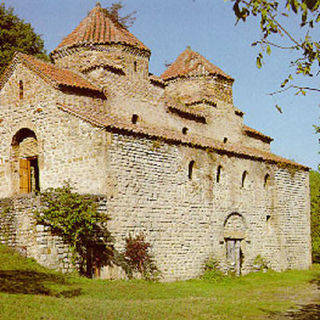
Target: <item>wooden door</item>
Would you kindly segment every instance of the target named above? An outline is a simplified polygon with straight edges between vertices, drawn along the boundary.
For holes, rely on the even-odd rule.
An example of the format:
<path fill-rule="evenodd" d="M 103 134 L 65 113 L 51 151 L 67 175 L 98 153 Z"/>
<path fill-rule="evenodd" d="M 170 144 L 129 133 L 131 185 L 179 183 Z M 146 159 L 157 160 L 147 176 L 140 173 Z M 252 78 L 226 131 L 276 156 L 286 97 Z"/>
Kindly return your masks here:
<path fill-rule="evenodd" d="M 23 158 L 19 159 L 19 166 L 20 186 L 20 193 L 27 193 L 31 192 L 31 188 L 30 169 L 30 162 L 28 159 L 24 159 Z"/>
<path fill-rule="evenodd" d="M 237 239 L 226 239 L 227 259 L 229 266 L 230 271 L 234 272 L 236 275 L 240 275 L 241 273 L 242 259 L 243 259 L 242 255 L 241 246 L 241 240 Z"/>

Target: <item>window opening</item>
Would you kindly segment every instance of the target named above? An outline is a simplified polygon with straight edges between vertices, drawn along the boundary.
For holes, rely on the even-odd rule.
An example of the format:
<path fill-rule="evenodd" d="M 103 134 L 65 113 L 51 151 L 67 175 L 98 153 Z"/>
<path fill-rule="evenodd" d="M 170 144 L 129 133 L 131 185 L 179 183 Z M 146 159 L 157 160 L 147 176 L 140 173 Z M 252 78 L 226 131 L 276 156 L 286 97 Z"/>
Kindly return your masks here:
<path fill-rule="evenodd" d="M 19 99 L 22 100 L 23 100 L 24 89 L 23 85 L 23 81 L 21 79 L 19 82 Z"/>
<path fill-rule="evenodd" d="M 227 143 L 228 139 L 227 137 L 224 137 L 223 142 L 226 143 Z"/>
<path fill-rule="evenodd" d="M 245 186 L 245 182 L 247 175 L 247 171 L 244 171 L 242 175 L 242 179 L 241 186 L 244 187 Z"/>
<path fill-rule="evenodd" d="M 132 117 L 131 121 L 132 121 L 133 124 L 136 124 L 137 123 L 139 118 L 137 114 L 133 114 Z"/>
<path fill-rule="evenodd" d="M 193 170 L 195 161 L 192 160 L 189 164 L 188 173 L 188 177 L 191 181 L 193 174 Z"/>
<path fill-rule="evenodd" d="M 264 188 L 268 188 L 269 184 L 270 178 L 269 174 L 266 174 L 264 180 Z"/>
<path fill-rule="evenodd" d="M 184 134 L 187 134 L 188 130 L 187 126 L 186 128 L 185 126 L 182 130 L 183 135 Z"/>
<path fill-rule="evenodd" d="M 218 184 L 220 181 L 221 174 L 222 168 L 222 166 L 218 166 L 217 170 L 216 181 Z"/>
<path fill-rule="evenodd" d="M 134 72 L 137 72 L 137 63 L 138 62 L 134 61 Z"/>

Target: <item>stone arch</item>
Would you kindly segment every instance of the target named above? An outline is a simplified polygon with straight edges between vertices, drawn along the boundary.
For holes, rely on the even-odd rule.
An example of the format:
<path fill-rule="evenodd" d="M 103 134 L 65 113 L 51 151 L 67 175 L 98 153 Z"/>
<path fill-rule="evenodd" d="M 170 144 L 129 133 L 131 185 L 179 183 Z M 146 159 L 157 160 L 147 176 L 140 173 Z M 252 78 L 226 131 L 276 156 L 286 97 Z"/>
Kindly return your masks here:
<path fill-rule="evenodd" d="M 224 222 L 224 234 L 226 249 L 226 258 L 227 266 L 229 271 L 234 273 L 237 275 L 241 275 L 242 266 L 244 261 L 244 257 L 242 245 L 242 241 L 246 236 L 246 224 L 244 219 L 242 215 L 236 212 L 235 212 L 228 215 Z"/>
<path fill-rule="evenodd" d="M 39 147 L 37 137 L 34 131 L 28 128 L 21 128 L 13 135 L 11 145 L 12 153 L 11 151 L 12 179 L 12 183 L 13 193 L 15 194 L 19 193 L 23 194 L 25 193 L 36 192 L 40 190 L 39 175 L 38 156 L 39 158 Z"/>
<path fill-rule="evenodd" d="M 234 213 L 229 214 L 224 221 L 223 228 L 224 226 L 224 238 L 237 239 L 244 239 L 246 236 L 246 231 L 247 227 L 246 226 L 246 222 L 243 216 L 236 212 L 232 212 Z"/>

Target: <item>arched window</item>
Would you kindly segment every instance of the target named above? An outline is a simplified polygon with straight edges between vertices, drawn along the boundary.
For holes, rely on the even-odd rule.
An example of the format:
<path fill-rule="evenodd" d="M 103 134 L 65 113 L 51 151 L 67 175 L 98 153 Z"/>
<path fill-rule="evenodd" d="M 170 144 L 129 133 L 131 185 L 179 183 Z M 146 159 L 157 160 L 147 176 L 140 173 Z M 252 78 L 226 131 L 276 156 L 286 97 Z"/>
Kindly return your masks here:
<path fill-rule="evenodd" d="M 137 63 L 138 62 L 134 61 L 134 72 L 137 72 Z"/>
<path fill-rule="evenodd" d="M 218 166 L 217 171 L 216 178 L 216 182 L 219 183 L 220 181 L 222 169 L 222 166 Z"/>
<path fill-rule="evenodd" d="M 193 161 L 190 161 L 188 169 L 188 177 L 191 181 L 193 174 L 193 170 L 195 162 L 196 161 L 191 160 Z"/>
<path fill-rule="evenodd" d="M 245 183 L 247 175 L 248 175 L 247 171 L 244 171 L 242 175 L 242 179 L 241 184 L 242 187 L 245 187 Z"/>
<path fill-rule="evenodd" d="M 270 175 L 268 174 L 266 174 L 264 178 L 264 188 L 267 189 L 269 185 L 270 181 Z"/>

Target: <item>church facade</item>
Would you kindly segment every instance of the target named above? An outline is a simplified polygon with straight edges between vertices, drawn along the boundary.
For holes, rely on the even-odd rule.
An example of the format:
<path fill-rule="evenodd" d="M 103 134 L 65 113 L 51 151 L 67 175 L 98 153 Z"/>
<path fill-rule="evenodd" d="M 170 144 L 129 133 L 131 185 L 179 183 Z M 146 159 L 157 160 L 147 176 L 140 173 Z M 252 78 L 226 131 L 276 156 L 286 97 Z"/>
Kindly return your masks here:
<path fill-rule="evenodd" d="M 0 206 L 10 203 L 15 213 L 9 228 L 11 245 L 24 248 L 25 255 L 33 257 L 46 266 L 63 269 L 65 258 L 64 246 L 40 226 L 33 226 L 30 216 L 37 200 L 33 193 L 52 187 L 59 187 L 67 180 L 78 192 L 98 195 L 104 199 L 102 207 L 110 217 L 109 229 L 115 238 L 116 247 L 121 251 L 126 237 L 130 234 L 144 233 L 152 246 L 152 253 L 164 280 L 186 279 L 199 276 L 208 257 L 218 260 L 222 269 L 243 273 L 253 271 L 256 256 L 262 256 L 273 269 L 308 268 L 311 263 L 309 196 L 309 168 L 271 153 L 270 146 L 272 138 L 244 124 L 244 113 L 234 106 L 232 94 L 233 79 L 198 53 L 188 48 L 178 57 L 160 77 L 150 74 L 148 68 L 151 52 L 145 45 L 113 19 L 98 4 L 79 25 L 51 54 L 52 63 L 41 61 L 31 56 L 17 53 L 0 80 L 0 166 Z M 100 272 L 107 278 L 114 271 L 105 269 Z"/>

